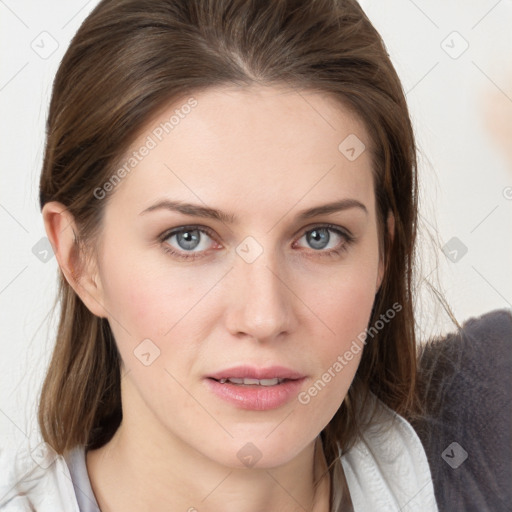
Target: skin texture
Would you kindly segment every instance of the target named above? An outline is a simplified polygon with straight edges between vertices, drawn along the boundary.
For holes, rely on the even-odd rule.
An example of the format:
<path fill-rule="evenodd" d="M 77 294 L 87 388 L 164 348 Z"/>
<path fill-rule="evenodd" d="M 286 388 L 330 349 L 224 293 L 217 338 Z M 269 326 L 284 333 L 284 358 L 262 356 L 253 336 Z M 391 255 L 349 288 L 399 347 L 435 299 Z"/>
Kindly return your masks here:
<path fill-rule="evenodd" d="M 92 485 L 102 511 L 187 510 L 259 511 L 264 510 L 328 510 L 329 479 L 322 478 L 316 492 L 313 484 L 326 470 L 322 452 L 314 449 L 319 434 L 339 408 L 355 374 L 362 353 L 358 354 L 305 406 L 295 398 L 277 409 L 265 411 L 243 410 L 217 397 L 209 390 L 204 377 L 213 372 L 241 364 L 263 367 L 282 365 L 302 373 L 306 377 L 300 390 L 306 390 L 346 351 L 368 323 L 374 298 L 382 279 L 370 153 L 368 149 L 352 162 L 337 147 L 349 134 L 355 134 L 368 147 L 370 141 L 362 123 L 332 99 L 320 94 L 257 86 L 249 89 L 219 88 L 193 95 L 198 104 L 158 143 L 117 186 L 106 207 L 104 221 L 96 249 L 76 281 L 71 273 L 73 220 L 59 203 L 48 203 L 44 209 L 45 225 L 62 270 L 90 310 L 110 322 L 123 362 L 122 394 L 123 420 L 111 443 L 86 455 Z M 159 209 L 141 214 L 146 209 L 164 199 L 193 203 L 233 213 L 239 220 L 234 224 Z M 159 236 L 170 229 L 190 225 L 209 228 L 211 235 L 200 233 L 200 245 L 187 253 L 175 235 L 160 241 Z M 348 198 L 361 202 L 367 211 L 356 207 L 299 221 L 299 211 Z M 320 250 L 310 232 L 326 223 L 348 231 L 356 238 L 351 244 L 333 230 Z M 138 150 L 159 123 L 168 120 L 178 105 L 172 104 L 141 131 L 131 151 Z M 133 353 L 144 339 L 151 339 L 150 358 L 159 350 L 159 356 L 147 367 Z M 262 457 L 249 469 L 236 454 L 249 442 Z M 236 252 L 248 235 L 254 239 L 248 251 L 263 251 L 251 264 Z M 187 261 L 164 251 L 167 246 L 179 253 L 200 255 Z M 345 247 L 338 255 L 326 255 L 329 249 Z"/>

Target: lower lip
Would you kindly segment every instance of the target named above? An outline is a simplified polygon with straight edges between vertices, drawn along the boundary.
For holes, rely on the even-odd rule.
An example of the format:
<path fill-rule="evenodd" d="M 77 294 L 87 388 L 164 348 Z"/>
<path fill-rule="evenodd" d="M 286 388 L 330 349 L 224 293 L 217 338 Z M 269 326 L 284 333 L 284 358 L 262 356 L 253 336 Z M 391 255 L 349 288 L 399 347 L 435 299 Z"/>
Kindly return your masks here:
<path fill-rule="evenodd" d="M 304 379 L 288 380 L 274 386 L 246 385 L 238 385 L 227 382 L 223 384 L 209 377 L 206 382 L 212 392 L 224 400 L 242 409 L 261 411 L 276 409 L 284 405 L 297 396 L 299 392 Z"/>

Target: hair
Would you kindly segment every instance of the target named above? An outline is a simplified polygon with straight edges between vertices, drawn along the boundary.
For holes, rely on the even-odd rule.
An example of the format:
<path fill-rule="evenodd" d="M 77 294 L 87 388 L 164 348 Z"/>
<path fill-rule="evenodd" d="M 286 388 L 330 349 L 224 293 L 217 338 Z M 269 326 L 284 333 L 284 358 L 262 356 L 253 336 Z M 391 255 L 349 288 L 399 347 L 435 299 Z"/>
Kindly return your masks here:
<path fill-rule="evenodd" d="M 100 202 L 93 193 L 113 176 L 118 164 L 143 127 L 172 102 L 216 86 L 281 86 L 328 95 L 353 112 L 363 122 L 370 139 L 367 149 L 372 157 L 379 237 L 379 248 L 387 269 L 375 299 L 368 326 L 384 325 L 367 338 L 358 370 L 341 406 L 321 434 L 327 462 L 330 468 L 341 451 L 349 451 L 362 429 L 359 411 L 368 405 L 371 392 L 404 418 L 412 418 L 421 410 L 416 389 L 417 354 L 413 308 L 413 263 L 415 256 L 418 208 L 417 161 L 414 135 L 402 86 L 381 38 L 356 0 L 105 0 L 100 2 L 80 27 L 63 58 L 54 81 L 47 125 L 47 135 L 40 187 L 40 208 L 50 201 L 60 201 L 73 216 L 78 230 L 74 248 L 78 262 L 95 243 L 108 197 Z M 120 358 L 108 320 L 94 316 L 59 271 L 60 318 L 54 351 L 41 393 L 37 420 L 44 439 L 60 454 L 81 444 L 92 450 L 110 441 L 122 420 Z M 391 211 L 395 220 L 394 237 L 386 227 L 386 219 Z M 381 321 L 394 305 L 400 309 L 391 321 Z"/>

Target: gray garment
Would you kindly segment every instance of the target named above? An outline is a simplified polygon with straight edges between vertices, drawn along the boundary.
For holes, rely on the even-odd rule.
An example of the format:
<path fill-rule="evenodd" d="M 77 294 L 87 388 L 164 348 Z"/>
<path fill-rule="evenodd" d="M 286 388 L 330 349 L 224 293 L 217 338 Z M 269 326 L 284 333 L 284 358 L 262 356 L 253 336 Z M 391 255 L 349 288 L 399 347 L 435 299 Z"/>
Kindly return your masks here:
<path fill-rule="evenodd" d="M 82 446 L 78 446 L 69 453 L 65 458 L 66 462 L 68 466 L 76 496 L 80 511 L 81 512 L 101 512 L 94 495 L 90 482 L 87 470 L 85 456 L 85 448 Z"/>
<path fill-rule="evenodd" d="M 460 331 L 429 342 L 422 351 L 420 362 L 419 387 L 427 410 L 426 418 L 413 424 L 426 452 L 434 484 L 436 498 L 440 512 L 512 512 L 512 313 L 508 310 L 496 310 L 479 317 L 465 321 Z"/>

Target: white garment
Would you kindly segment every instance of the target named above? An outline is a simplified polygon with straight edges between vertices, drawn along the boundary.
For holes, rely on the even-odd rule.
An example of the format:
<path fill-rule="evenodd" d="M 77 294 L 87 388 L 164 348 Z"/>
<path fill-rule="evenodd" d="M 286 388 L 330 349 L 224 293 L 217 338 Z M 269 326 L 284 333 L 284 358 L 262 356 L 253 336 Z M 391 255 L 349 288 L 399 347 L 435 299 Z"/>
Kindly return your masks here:
<path fill-rule="evenodd" d="M 355 512 L 438 512 L 429 466 L 422 444 L 411 425 L 404 419 L 379 401 L 380 409 L 379 421 L 367 429 L 364 436 L 341 458 Z M 25 440 L 21 444 L 2 447 L 0 454 L 0 512 L 98 512 L 98 508 L 91 489 L 86 469 L 84 447 L 78 447 L 65 457 L 56 455 L 45 443 L 30 443 Z M 336 497 L 333 510 L 337 510 Z"/>
<path fill-rule="evenodd" d="M 355 512 L 438 512 L 430 470 L 425 451 L 418 436 L 411 425 L 379 400 L 377 421 L 366 430 L 363 437 L 345 454 L 340 457 Z"/>

